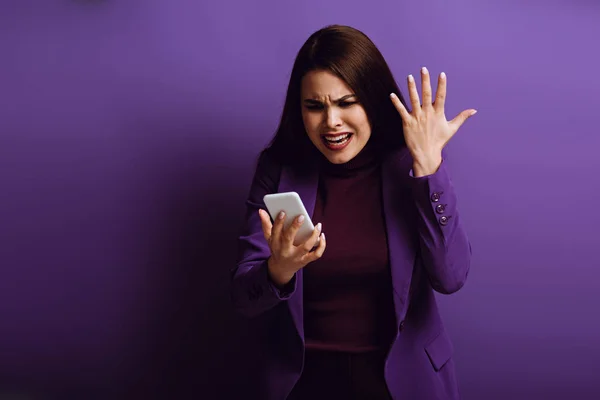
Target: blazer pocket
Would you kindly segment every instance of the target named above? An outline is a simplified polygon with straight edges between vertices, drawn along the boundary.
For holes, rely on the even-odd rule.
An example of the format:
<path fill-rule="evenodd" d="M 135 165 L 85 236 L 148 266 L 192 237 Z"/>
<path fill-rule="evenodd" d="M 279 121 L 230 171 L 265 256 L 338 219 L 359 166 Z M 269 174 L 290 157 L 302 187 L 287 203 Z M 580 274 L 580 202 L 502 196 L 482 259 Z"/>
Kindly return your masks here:
<path fill-rule="evenodd" d="M 436 337 L 425 346 L 425 350 L 433 367 L 434 367 L 435 371 L 439 371 L 448 361 L 452 356 L 454 350 L 453 345 L 444 329 Z"/>

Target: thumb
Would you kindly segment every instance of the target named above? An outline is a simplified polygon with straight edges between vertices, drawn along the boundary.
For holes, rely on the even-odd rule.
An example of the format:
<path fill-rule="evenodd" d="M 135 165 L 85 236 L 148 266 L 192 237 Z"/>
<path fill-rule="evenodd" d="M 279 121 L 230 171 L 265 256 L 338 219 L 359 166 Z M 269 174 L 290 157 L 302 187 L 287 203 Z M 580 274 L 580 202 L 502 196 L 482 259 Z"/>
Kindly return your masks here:
<path fill-rule="evenodd" d="M 457 115 L 454 119 L 449 122 L 449 124 L 451 127 L 453 132 L 456 132 L 464 123 L 467 119 L 471 117 L 477 113 L 477 110 L 473 109 L 469 109 L 471 110 L 466 110 Z"/>

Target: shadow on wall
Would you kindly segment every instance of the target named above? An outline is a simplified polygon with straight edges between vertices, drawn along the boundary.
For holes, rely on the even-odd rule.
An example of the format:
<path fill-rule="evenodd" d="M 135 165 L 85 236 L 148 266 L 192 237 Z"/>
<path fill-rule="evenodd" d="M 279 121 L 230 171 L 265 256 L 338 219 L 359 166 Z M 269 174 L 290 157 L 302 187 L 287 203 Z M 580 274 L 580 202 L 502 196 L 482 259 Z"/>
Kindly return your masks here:
<path fill-rule="evenodd" d="M 136 336 L 142 340 L 135 345 L 140 349 L 135 365 L 133 377 L 128 380 L 126 397 L 166 399 L 183 398 L 214 399 L 233 399 L 243 397 L 249 365 L 245 364 L 248 346 L 244 343 L 248 329 L 247 322 L 233 311 L 229 294 L 229 270 L 235 265 L 238 236 L 245 210 L 244 206 L 252 173 L 237 160 L 227 160 L 229 152 L 211 145 L 199 149 L 197 134 L 195 143 L 179 146 L 176 151 L 161 149 L 159 153 L 167 152 L 176 159 L 164 161 L 165 168 L 151 179 L 152 191 L 156 192 L 147 229 L 151 232 L 147 244 L 147 267 L 141 269 L 148 274 L 144 289 L 144 321 Z M 249 153 L 248 158 L 252 164 L 257 157 Z M 230 166 L 226 169 L 217 168 L 216 164 Z M 213 154 L 225 155 L 217 160 Z"/>

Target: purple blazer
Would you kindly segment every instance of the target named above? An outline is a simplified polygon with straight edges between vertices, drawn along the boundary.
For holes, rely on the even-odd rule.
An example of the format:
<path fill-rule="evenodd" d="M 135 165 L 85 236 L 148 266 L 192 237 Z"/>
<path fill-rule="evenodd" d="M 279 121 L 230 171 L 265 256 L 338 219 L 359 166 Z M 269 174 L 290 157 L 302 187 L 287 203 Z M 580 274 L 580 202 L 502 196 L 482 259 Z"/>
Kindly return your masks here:
<path fill-rule="evenodd" d="M 460 399 L 453 358 L 453 346 L 438 312 L 434 291 L 445 294 L 454 293 L 464 285 L 470 268 L 471 247 L 458 212 L 456 195 L 444 160 L 436 173 L 425 177 L 416 178 L 412 176 L 412 157 L 405 147 L 382 159 L 382 184 L 383 204 L 388 241 L 397 333 L 385 362 L 385 378 L 393 399 Z M 257 392 L 248 396 L 268 400 L 285 400 L 302 373 L 304 352 L 302 269 L 296 275 L 293 288 L 289 293 L 281 293 L 269 282 L 266 264 L 270 251 L 264 238 L 258 213 L 259 208 L 266 209 L 262 199 L 266 193 L 297 191 L 311 216 L 314 210 L 319 174 L 315 165 L 310 165 L 300 173 L 278 165 L 263 153 L 260 157 L 246 204 L 247 211 L 241 236 L 237 266 L 232 271 L 231 295 L 235 308 L 244 315 L 252 318 L 257 333 L 256 350 L 260 356 L 253 360 L 254 382 Z"/>

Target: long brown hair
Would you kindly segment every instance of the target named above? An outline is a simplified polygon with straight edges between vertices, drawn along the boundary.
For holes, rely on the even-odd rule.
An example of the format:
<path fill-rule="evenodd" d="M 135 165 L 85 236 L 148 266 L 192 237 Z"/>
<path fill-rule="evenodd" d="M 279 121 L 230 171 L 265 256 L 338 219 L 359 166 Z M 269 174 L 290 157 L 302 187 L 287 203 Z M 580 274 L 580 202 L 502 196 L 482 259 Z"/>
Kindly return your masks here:
<path fill-rule="evenodd" d="M 352 27 L 339 25 L 331 25 L 318 30 L 309 37 L 298 52 L 292 70 L 285 101 L 278 129 L 266 149 L 280 163 L 301 167 L 310 158 L 315 157 L 318 151 L 308 137 L 303 123 L 301 111 L 301 82 L 305 74 L 313 70 L 326 70 L 340 78 L 354 91 L 365 110 L 372 129 L 369 145 L 383 156 L 385 152 L 404 146 L 404 141 L 401 117 L 389 98 L 390 93 L 396 93 L 406 107 L 405 101 L 383 56 L 373 42 L 362 32 Z"/>

